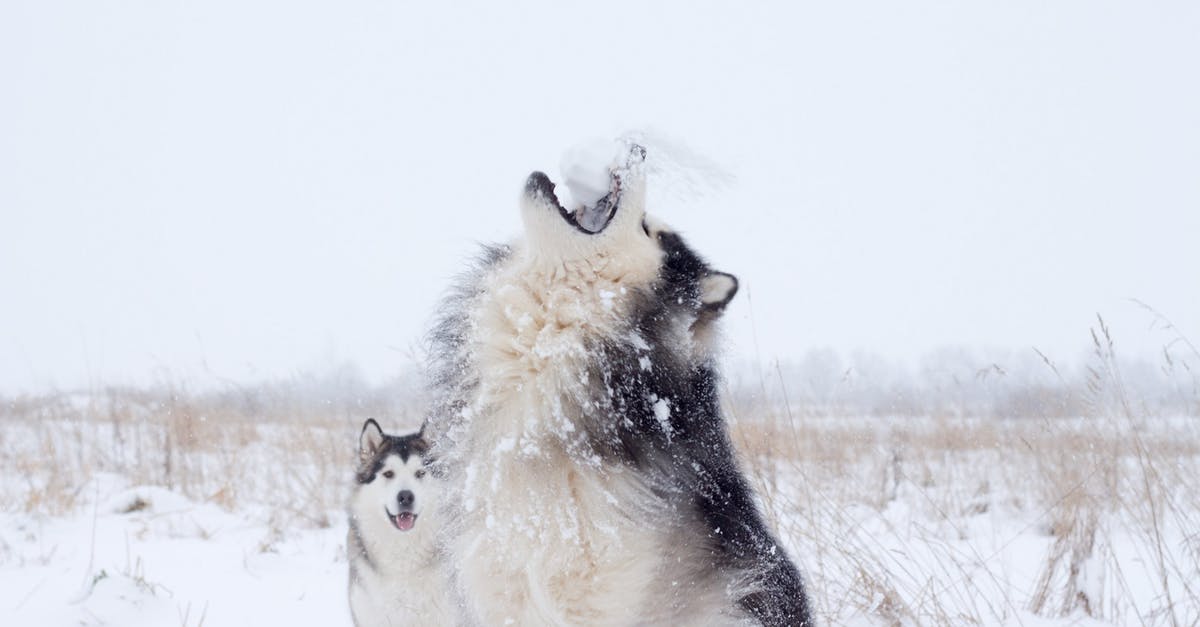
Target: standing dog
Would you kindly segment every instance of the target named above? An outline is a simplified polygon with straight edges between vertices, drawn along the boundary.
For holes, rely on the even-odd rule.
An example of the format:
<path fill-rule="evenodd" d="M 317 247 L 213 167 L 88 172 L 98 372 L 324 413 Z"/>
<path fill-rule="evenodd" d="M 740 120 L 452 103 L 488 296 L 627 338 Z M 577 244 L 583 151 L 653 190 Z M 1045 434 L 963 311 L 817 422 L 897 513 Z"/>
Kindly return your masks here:
<path fill-rule="evenodd" d="M 438 481 L 429 472 L 428 445 L 420 433 L 398 436 L 385 434 L 372 418 L 364 424 L 359 441 L 359 464 L 349 508 L 349 528 L 347 546 L 350 567 L 349 600 L 355 624 L 359 627 L 454 624 L 455 615 L 443 564 L 435 542 L 440 526 Z"/>
<path fill-rule="evenodd" d="M 558 203 L 550 178 L 537 171 L 528 178 L 520 204 L 525 236 L 511 245 L 488 248 L 480 265 L 451 292 L 433 336 L 435 405 L 428 424 L 434 447 L 446 471 L 453 517 L 447 533 L 458 589 L 470 619 L 482 625 L 812 625 L 801 576 L 763 520 L 750 487 L 739 469 L 718 401 L 719 378 L 714 353 L 715 323 L 738 289 L 734 276 L 714 270 L 674 232 L 645 214 L 644 150 L 633 145 L 627 164 L 612 170 L 610 194 L 592 207 L 570 212 Z"/>

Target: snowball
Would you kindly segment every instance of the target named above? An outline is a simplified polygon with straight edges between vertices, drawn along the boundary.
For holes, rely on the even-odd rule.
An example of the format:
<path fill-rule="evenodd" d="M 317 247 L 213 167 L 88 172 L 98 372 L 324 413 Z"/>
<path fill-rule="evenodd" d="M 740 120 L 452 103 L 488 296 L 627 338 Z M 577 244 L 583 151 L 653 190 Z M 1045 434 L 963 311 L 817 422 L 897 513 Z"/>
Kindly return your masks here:
<path fill-rule="evenodd" d="M 598 139 L 580 143 L 568 149 L 564 154 L 560 162 L 560 170 L 563 177 L 563 182 L 569 191 L 571 204 L 563 203 L 568 210 L 573 210 L 583 207 L 593 207 L 612 190 L 612 171 L 620 166 L 622 158 L 628 150 L 628 145 L 620 141 Z"/>

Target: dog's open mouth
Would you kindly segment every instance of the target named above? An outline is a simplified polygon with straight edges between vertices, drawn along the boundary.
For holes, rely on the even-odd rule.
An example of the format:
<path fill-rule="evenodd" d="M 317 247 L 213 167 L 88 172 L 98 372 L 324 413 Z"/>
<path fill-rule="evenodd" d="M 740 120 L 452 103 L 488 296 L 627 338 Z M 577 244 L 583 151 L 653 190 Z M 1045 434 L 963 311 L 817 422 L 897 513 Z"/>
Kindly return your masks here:
<path fill-rule="evenodd" d="M 613 142 L 602 141 L 598 144 L 581 145 L 564 156 L 561 168 L 570 198 L 570 208 L 564 206 L 555 192 L 556 186 L 547 175 L 539 171 L 532 173 L 526 181 L 526 193 L 532 197 L 539 198 L 556 209 L 562 219 L 577 230 L 589 235 L 601 234 L 613 221 L 621 205 L 622 194 L 630 176 L 641 176 L 646 154 L 645 148 L 635 143 L 623 141 Z"/>
<path fill-rule="evenodd" d="M 405 511 L 394 515 L 387 511 L 389 519 L 396 528 L 401 531 L 408 531 L 414 528 L 417 517 L 416 513 Z"/>
<path fill-rule="evenodd" d="M 530 175 L 526 183 L 526 191 L 533 195 L 537 195 L 555 207 L 562 218 L 573 227 L 587 234 L 597 234 L 603 231 L 611 222 L 618 211 L 621 187 L 620 179 L 616 174 L 612 175 L 609 193 L 591 206 L 583 206 L 571 211 L 562 206 L 555 193 L 555 185 L 546 174 L 538 171 Z"/>

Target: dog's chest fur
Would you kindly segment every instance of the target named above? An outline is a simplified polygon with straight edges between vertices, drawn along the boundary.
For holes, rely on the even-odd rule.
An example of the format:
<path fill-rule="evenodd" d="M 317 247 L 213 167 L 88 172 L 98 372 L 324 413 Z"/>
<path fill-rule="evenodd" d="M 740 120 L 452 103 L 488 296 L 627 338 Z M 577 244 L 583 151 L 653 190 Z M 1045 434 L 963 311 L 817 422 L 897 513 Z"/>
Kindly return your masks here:
<path fill-rule="evenodd" d="M 435 549 L 434 520 L 423 520 L 413 532 L 403 535 L 374 510 L 367 512 L 354 512 L 353 526 L 347 545 L 351 567 L 349 595 L 351 611 L 357 627 L 395 627 L 411 625 L 443 624 L 448 625 L 457 623 L 457 611 L 449 594 L 450 586 L 443 558 Z M 425 518 L 434 519 L 432 507 Z"/>
<path fill-rule="evenodd" d="M 677 617 L 671 591 L 693 590 L 697 581 L 663 582 L 664 562 L 695 548 L 679 545 L 680 518 L 659 513 L 664 504 L 637 471 L 604 456 L 592 442 L 596 421 L 613 419 L 604 410 L 608 391 L 597 373 L 604 367 L 592 347 L 600 340 L 641 343 L 625 322 L 631 291 L 653 280 L 635 269 L 656 264 L 624 264 L 615 260 L 610 264 L 555 265 L 544 269 L 529 261 L 501 267 L 486 279 L 472 310 L 468 342 L 478 373 L 485 373 L 463 412 L 466 422 L 456 455 L 465 465 L 460 479 L 461 529 L 452 552 L 460 558 L 460 588 L 470 591 L 467 601 L 482 624 L 562 624 L 623 625 L 665 622 Z M 706 605 L 687 599 L 694 608 Z"/>

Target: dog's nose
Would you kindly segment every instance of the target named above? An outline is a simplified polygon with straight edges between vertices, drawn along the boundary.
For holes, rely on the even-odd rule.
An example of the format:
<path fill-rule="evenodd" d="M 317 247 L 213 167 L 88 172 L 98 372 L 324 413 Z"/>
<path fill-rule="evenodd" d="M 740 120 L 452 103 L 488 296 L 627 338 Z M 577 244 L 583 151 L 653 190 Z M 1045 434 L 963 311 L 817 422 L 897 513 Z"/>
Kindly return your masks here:
<path fill-rule="evenodd" d="M 399 505 L 404 506 L 411 506 L 413 503 L 415 498 L 413 492 L 409 490 L 403 490 L 398 493 L 397 498 Z"/>

